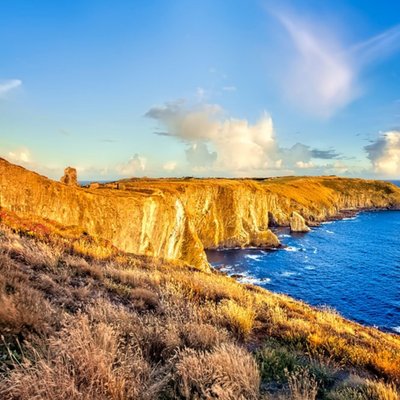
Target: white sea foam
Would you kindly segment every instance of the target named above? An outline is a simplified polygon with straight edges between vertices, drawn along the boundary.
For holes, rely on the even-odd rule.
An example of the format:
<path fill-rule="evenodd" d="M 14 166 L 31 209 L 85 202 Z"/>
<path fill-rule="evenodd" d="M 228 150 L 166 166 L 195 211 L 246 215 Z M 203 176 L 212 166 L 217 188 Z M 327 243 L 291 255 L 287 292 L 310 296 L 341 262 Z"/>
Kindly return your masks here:
<path fill-rule="evenodd" d="M 280 274 L 280 275 L 284 277 L 288 277 L 296 275 L 296 273 L 291 271 L 285 271 Z"/>
<path fill-rule="evenodd" d="M 323 225 L 325 225 L 332 224 L 334 221 L 326 221 L 324 222 L 320 223 Z"/>
<path fill-rule="evenodd" d="M 307 270 L 315 270 L 315 267 L 310 265 L 311 266 L 305 266 L 304 268 Z"/>
<path fill-rule="evenodd" d="M 400 333 L 400 326 L 397 326 L 392 328 L 393 330 L 394 331 L 398 333 Z"/>
<path fill-rule="evenodd" d="M 256 255 L 249 254 L 245 255 L 245 257 L 246 258 L 256 261 L 261 261 L 259 260 L 263 257 L 260 255 Z"/>
<path fill-rule="evenodd" d="M 228 273 L 231 271 L 232 271 L 233 267 L 234 266 L 228 265 L 223 265 L 225 266 L 218 267 L 219 271 L 223 272 Z"/>
<path fill-rule="evenodd" d="M 239 283 L 250 284 L 259 285 L 272 282 L 270 278 L 258 278 L 248 275 L 249 276 L 244 276 L 237 279 Z"/>
<path fill-rule="evenodd" d="M 283 238 L 287 238 L 292 237 L 288 234 L 279 234 L 278 237 Z"/>
<path fill-rule="evenodd" d="M 284 250 L 290 252 L 296 252 L 301 250 L 301 248 L 292 246 L 287 246 L 289 247 L 284 247 Z"/>
<path fill-rule="evenodd" d="M 325 230 L 326 233 L 330 234 L 334 234 L 334 232 L 329 230 Z"/>

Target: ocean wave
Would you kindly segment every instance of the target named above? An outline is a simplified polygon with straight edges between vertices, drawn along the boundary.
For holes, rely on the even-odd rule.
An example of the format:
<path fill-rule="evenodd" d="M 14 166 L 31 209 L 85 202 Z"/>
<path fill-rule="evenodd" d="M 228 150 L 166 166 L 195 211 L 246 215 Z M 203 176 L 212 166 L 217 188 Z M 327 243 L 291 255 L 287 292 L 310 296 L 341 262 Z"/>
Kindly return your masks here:
<path fill-rule="evenodd" d="M 288 271 L 283 271 L 280 275 L 283 277 L 288 277 L 293 276 L 298 274 L 296 272 Z"/>
<path fill-rule="evenodd" d="M 391 329 L 397 333 L 400 333 L 400 326 L 395 326 L 397 327 L 394 327 Z"/>
<path fill-rule="evenodd" d="M 260 260 L 262 257 L 262 255 L 256 255 L 246 254 L 245 257 L 246 258 L 256 261 L 260 261 Z"/>
<path fill-rule="evenodd" d="M 315 270 L 316 268 L 315 267 L 310 265 L 311 266 L 305 266 L 304 269 L 309 270 Z"/>
<path fill-rule="evenodd" d="M 330 234 L 334 234 L 334 232 L 329 230 L 325 230 L 326 233 Z"/>
<path fill-rule="evenodd" d="M 239 283 L 250 284 L 259 285 L 272 282 L 270 278 L 258 278 L 248 275 L 249 276 L 244 276 L 237 279 Z"/>
<path fill-rule="evenodd" d="M 215 267 L 220 271 L 223 272 L 228 273 L 234 269 L 234 266 L 230 265 L 222 265 L 224 266 L 219 266 Z"/>
<path fill-rule="evenodd" d="M 284 247 L 284 250 L 290 252 L 295 252 L 300 251 L 303 249 L 299 247 L 289 246 L 288 247 Z"/>

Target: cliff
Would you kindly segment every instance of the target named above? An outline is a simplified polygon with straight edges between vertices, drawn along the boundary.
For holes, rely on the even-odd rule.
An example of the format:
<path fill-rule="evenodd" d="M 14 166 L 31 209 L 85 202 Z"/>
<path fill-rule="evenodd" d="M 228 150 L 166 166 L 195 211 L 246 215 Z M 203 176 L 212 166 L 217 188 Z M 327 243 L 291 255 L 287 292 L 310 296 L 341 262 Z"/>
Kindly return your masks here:
<path fill-rule="evenodd" d="M 299 213 L 309 226 L 336 216 L 343 210 L 370 208 L 400 208 L 400 189 L 389 183 L 379 181 L 330 177 L 294 177 L 259 180 L 203 179 L 136 179 L 101 185 L 93 185 L 89 188 L 69 186 L 49 179 L 0 159 L 0 207 L 23 216 L 39 216 L 70 227 L 78 227 L 93 236 L 109 240 L 115 247 L 130 253 L 151 255 L 168 259 L 180 259 L 197 267 L 208 268 L 204 248 L 247 246 L 279 246 L 279 240 L 269 228 L 273 225 L 289 226 L 290 218 L 293 212 Z"/>

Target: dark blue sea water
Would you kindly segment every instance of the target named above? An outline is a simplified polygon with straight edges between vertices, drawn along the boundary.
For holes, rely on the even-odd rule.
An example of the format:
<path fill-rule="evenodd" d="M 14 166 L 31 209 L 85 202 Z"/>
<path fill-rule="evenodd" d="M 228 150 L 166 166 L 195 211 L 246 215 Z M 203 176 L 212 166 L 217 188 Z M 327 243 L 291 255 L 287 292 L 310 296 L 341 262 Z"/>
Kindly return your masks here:
<path fill-rule="evenodd" d="M 215 266 L 230 274 L 242 275 L 238 279 L 244 282 L 253 283 L 273 291 L 287 294 L 315 306 L 328 306 L 335 309 L 344 316 L 366 325 L 376 326 L 384 330 L 400 333 L 400 211 L 382 211 L 378 212 L 363 212 L 352 218 L 326 223 L 306 234 L 291 234 L 286 230 L 276 231 L 286 248 L 270 251 L 265 251 L 256 249 L 217 251 L 207 251 L 209 260 Z"/>

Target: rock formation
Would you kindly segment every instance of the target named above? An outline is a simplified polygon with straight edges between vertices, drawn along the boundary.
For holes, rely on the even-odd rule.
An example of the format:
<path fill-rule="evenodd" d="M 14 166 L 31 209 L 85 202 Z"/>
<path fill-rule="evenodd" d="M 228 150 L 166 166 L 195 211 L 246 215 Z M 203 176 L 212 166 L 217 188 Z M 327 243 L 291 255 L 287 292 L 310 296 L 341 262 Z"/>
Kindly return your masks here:
<path fill-rule="evenodd" d="M 204 248 L 257 246 L 270 247 L 279 245 L 279 240 L 269 228 L 271 220 L 277 225 L 289 226 L 293 210 L 300 214 L 308 221 L 319 222 L 335 216 L 343 209 L 378 208 L 395 208 L 400 206 L 400 188 L 386 182 L 328 177 L 270 179 L 262 181 L 222 179 L 164 179 L 158 180 L 146 179 L 124 180 L 125 190 L 116 190 L 116 184 L 100 184 L 101 190 L 71 186 L 56 182 L 0 159 L 0 207 L 13 211 L 22 216 L 36 215 L 67 226 L 79 227 L 91 235 L 109 240 L 115 247 L 128 252 L 172 259 L 181 259 L 188 263 L 208 269 Z"/>
<path fill-rule="evenodd" d="M 291 215 L 289 220 L 289 224 L 291 232 L 309 232 L 310 228 L 306 225 L 304 218 L 298 213 L 294 211 L 293 211 Z"/>
<path fill-rule="evenodd" d="M 64 174 L 60 181 L 65 184 L 69 186 L 78 186 L 77 176 L 77 172 L 75 168 L 70 167 L 66 167 L 64 171 Z"/>

